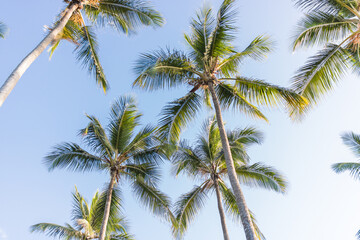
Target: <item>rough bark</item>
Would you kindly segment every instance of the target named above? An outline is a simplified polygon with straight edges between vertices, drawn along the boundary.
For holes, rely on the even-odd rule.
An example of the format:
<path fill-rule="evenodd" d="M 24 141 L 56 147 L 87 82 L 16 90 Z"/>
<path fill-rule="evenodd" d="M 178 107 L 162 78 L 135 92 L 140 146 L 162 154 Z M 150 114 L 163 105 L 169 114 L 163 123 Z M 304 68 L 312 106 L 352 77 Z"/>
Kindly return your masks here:
<path fill-rule="evenodd" d="M 113 190 L 116 180 L 116 174 L 114 173 L 111 174 L 111 179 L 109 185 L 106 202 L 105 206 L 104 215 L 99 235 L 99 240 L 104 240 L 106 236 L 106 231 L 108 220 L 109 219 L 111 203 Z"/>
<path fill-rule="evenodd" d="M 212 98 L 215 109 L 217 123 L 219 128 L 222 145 L 229 178 L 236 201 L 239 210 L 242 223 L 245 233 L 247 240 L 257 240 L 256 236 L 255 229 L 252 222 L 248 208 L 237 177 L 233 160 L 227 136 L 222 118 L 221 110 L 219 101 L 214 88 L 213 82 L 209 81 L 208 85 Z"/>
<path fill-rule="evenodd" d="M 222 203 L 219 186 L 218 184 L 218 180 L 216 179 L 215 178 L 214 183 L 216 192 L 218 208 L 221 222 L 223 232 L 224 240 L 228 240 L 230 239 L 228 233 L 226 225 L 226 222 L 224 210 L 222 204 Z"/>
<path fill-rule="evenodd" d="M 55 40 L 58 35 L 62 30 L 65 26 L 74 12 L 78 9 L 81 3 L 73 3 L 75 4 L 70 4 L 68 8 L 63 12 L 65 13 L 55 28 L 32 50 L 20 63 L 14 70 L 7 79 L 0 89 L 0 108 L 4 102 L 21 77 L 30 66 L 54 39 Z"/>

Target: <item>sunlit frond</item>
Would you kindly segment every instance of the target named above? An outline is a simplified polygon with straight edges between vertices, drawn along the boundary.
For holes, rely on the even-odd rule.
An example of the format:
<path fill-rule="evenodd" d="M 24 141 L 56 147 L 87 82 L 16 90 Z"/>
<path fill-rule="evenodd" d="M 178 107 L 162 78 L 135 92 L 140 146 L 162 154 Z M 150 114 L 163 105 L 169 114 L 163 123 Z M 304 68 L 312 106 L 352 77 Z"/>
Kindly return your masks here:
<path fill-rule="evenodd" d="M 340 15 L 321 12 L 316 11 L 308 14 L 298 23 L 298 28 L 295 35 L 296 38 L 293 44 L 293 50 L 299 47 L 306 47 L 316 45 L 324 44 L 331 42 L 335 42 L 344 39 L 347 35 L 356 30 L 357 24 L 354 20 L 350 19 L 346 19 Z"/>
<path fill-rule="evenodd" d="M 332 89 L 337 82 L 346 71 L 348 67 L 349 57 L 348 53 L 340 45 L 332 44 L 328 44 L 325 49 L 321 50 L 315 55 L 309 58 L 305 65 L 299 69 L 295 75 L 292 80 L 292 88 L 298 93 L 302 95 L 306 98 L 312 103 L 316 103 L 323 94 Z"/>
<path fill-rule="evenodd" d="M 66 239 L 73 240 L 79 240 L 86 239 L 87 236 L 80 231 L 78 231 L 70 226 L 70 225 L 66 224 L 66 226 L 61 226 L 56 224 L 48 223 L 40 223 L 38 224 L 32 225 L 30 229 L 31 232 L 41 232 L 45 234 L 46 236 Z"/>
<path fill-rule="evenodd" d="M 215 89 L 221 105 L 224 109 L 228 109 L 232 107 L 239 111 L 252 117 L 258 118 L 260 119 L 267 120 L 265 116 L 263 115 L 259 109 L 247 101 L 245 97 L 239 92 L 237 91 L 236 87 L 233 86 L 229 84 L 221 83 L 217 85 Z"/>
<path fill-rule="evenodd" d="M 6 32 L 7 32 L 7 28 L 5 24 L 1 22 L 0 23 L 0 38 L 5 38 Z"/>
<path fill-rule="evenodd" d="M 287 183 L 285 179 L 278 171 L 271 167 L 264 165 L 260 163 L 256 163 L 252 165 L 237 167 L 236 170 L 237 175 L 240 182 L 250 186 L 266 188 L 274 191 L 284 193 L 287 187 Z"/>

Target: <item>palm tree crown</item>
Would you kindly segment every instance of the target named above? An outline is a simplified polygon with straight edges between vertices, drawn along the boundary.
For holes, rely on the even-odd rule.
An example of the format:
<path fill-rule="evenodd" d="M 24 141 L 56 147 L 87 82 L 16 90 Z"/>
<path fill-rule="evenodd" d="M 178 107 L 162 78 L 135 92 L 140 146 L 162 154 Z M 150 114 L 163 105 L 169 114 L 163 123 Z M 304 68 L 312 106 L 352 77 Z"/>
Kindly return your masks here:
<path fill-rule="evenodd" d="M 169 209 L 170 203 L 168 197 L 162 193 L 157 188 L 157 184 L 159 179 L 158 164 L 164 156 L 164 151 L 159 141 L 154 133 L 156 129 L 150 126 L 145 126 L 136 133 L 135 130 L 140 124 L 141 115 L 138 111 L 136 106 L 135 101 L 132 97 L 120 97 L 112 106 L 110 113 L 110 121 L 105 129 L 96 117 L 92 116 L 88 116 L 90 121 L 87 127 L 80 131 L 83 141 L 91 151 L 90 152 L 73 143 L 63 143 L 55 147 L 53 151 L 46 156 L 45 163 L 51 171 L 56 168 L 64 168 L 75 171 L 88 171 L 95 170 L 109 172 L 111 180 L 109 184 L 108 199 L 108 208 L 105 209 L 105 215 L 109 213 L 112 189 L 118 182 L 128 180 L 137 198 L 154 213 L 168 219 L 172 216 Z M 106 230 L 106 224 L 107 218 L 104 217 L 104 225 Z"/>
<path fill-rule="evenodd" d="M 47 236 L 61 239 L 76 240 L 97 239 L 99 235 L 103 214 L 106 199 L 107 191 L 100 193 L 97 190 L 91 201 L 90 206 L 88 203 L 80 193 L 79 193 L 77 188 L 73 194 L 73 204 L 72 217 L 73 225 L 65 223 L 65 226 L 49 223 L 41 223 L 31 226 L 31 232 L 41 232 L 46 234 Z M 114 191 L 112 201 L 112 207 L 110 211 L 110 219 L 106 235 L 108 240 L 133 240 L 132 236 L 128 234 L 125 220 L 120 211 L 120 203 L 121 201 L 116 189 Z"/>
<path fill-rule="evenodd" d="M 218 204 L 224 204 L 226 211 L 236 219 L 239 219 L 239 211 L 236 204 L 234 195 L 226 183 L 227 175 L 227 169 L 222 148 L 219 130 L 216 126 L 216 121 L 210 121 L 204 124 L 202 132 L 197 139 L 195 145 L 191 146 L 185 141 L 181 141 L 179 149 L 173 156 L 172 160 L 174 165 L 174 172 L 177 176 L 182 173 L 201 183 L 196 186 L 189 192 L 181 196 L 179 201 L 175 203 L 175 215 L 179 224 L 174 229 L 175 234 L 182 235 L 200 209 L 204 204 L 207 197 L 212 191 L 219 192 L 219 199 L 224 199 Z M 262 187 L 284 193 L 287 185 L 282 175 L 272 168 L 259 163 L 249 165 L 249 157 L 246 153 L 246 149 L 249 145 L 262 142 L 262 134 L 253 128 L 246 128 L 233 130 L 228 132 L 229 141 L 238 179 L 242 183 L 252 187 Z M 264 238 L 256 224 L 255 225 L 259 240 Z"/>
<path fill-rule="evenodd" d="M 324 47 L 308 60 L 297 72 L 292 80 L 294 90 L 307 98 L 314 104 L 327 92 L 333 88 L 334 86 L 348 70 L 359 71 L 360 61 L 359 63 L 360 23 L 360 1 L 330 0 L 313 0 L 309 1 L 303 0 L 297 0 L 296 5 L 307 12 L 298 25 L 298 29 L 295 35 L 295 40 L 293 44 L 293 49 L 315 46 L 320 46 Z"/>
<path fill-rule="evenodd" d="M 141 25 L 154 26 L 161 26 L 164 21 L 159 12 L 153 9 L 148 2 L 141 0 L 134 0 L 130 1 L 124 0 L 87 0 L 82 2 L 82 6 L 75 11 L 62 31 L 57 38 L 52 41 L 50 51 L 50 57 L 63 39 L 67 40 L 75 44 L 75 53 L 77 58 L 90 73 L 94 75 L 98 84 L 105 92 L 108 87 L 108 83 L 98 57 L 98 44 L 96 39 L 95 28 L 108 26 L 112 27 L 116 30 L 127 34 L 132 33 Z M 68 4 L 72 4 L 77 1 L 69 1 L 63 0 Z M 58 17 L 61 19 L 63 13 Z"/>
<path fill-rule="evenodd" d="M 246 58 L 252 58 L 256 60 L 262 60 L 271 50 L 272 43 L 267 36 L 257 36 L 244 50 L 240 51 L 231 44 L 235 41 L 236 25 L 236 12 L 234 8 L 235 0 L 224 0 L 216 16 L 211 8 L 204 7 L 190 23 L 192 33 L 183 35 L 190 51 L 185 52 L 179 50 L 163 49 L 143 54 L 137 62 L 135 70 L 139 76 L 132 85 L 149 90 L 153 90 L 176 87 L 182 85 L 191 87 L 189 93 L 185 96 L 172 102 L 163 109 L 163 117 L 161 121 L 163 135 L 168 139 L 178 140 L 181 128 L 196 115 L 194 114 L 199 110 L 202 100 L 206 105 L 211 106 L 211 96 L 209 88 L 209 83 L 213 84 L 222 107 L 226 109 L 232 106 L 241 111 L 253 116 L 264 119 L 266 118 L 253 103 L 263 104 L 268 106 L 279 105 L 289 105 L 293 107 L 298 107 L 303 105 L 307 102 L 292 91 L 255 79 L 239 76 L 238 68 Z"/>

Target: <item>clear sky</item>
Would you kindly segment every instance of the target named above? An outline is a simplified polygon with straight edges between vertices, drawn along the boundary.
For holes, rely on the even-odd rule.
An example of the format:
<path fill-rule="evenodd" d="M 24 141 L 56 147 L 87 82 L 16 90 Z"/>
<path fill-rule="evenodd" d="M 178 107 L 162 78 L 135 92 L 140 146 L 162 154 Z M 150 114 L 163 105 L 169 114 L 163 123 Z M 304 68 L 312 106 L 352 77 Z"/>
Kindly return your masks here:
<path fill-rule="evenodd" d="M 188 24 L 195 11 L 204 4 L 204 0 L 153 0 L 154 5 L 162 12 L 168 23 L 161 29 L 141 29 L 137 35 L 129 37 L 105 29 L 99 31 L 100 57 L 112 89 L 105 96 L 76 61 L 72 51 L 74 46 L 65 42 L 59 47 L 50 62 L 48 53 L 44 52 L 25 74 L 0 110 L 0 240 L 40 240 L 49 239 L 42 235 L 29 233 L 29 226 L 41 222 L 63 223 L 70 221 L 71 203 L 71 194 L 76 184 L 80 192 L 90 199 L 95 191 L 107 181 L 107 175 L 96 173 L 71 173 L 61 170 L 49 173 L 42 163 L 42 159 L 52 146 L 63 141 L 80 142 L 76 132 L 87 124 L 85 113 L 96 115 L 106 123 L 110 103 L 121 94 L 134 94 L 138 99 L 139 107 L 144 114 L 143 123 L 155 123 L 161 108 L 165 103 L 181 96 L 187 89 L 149 93 L 131 89 L 131 84 L 135 77 L 131 69 L 135 61 L 141 52 L 167 46 L 185 49 L 183 34 L 189 30 Z M 347 75 L 333 93 L 329 94 L 301 123 L 292 123 L 283 111 L 266 111 L 270 124 L 251 120 L 240 114 L 226 113 L 224 117 L 228 127 L 256 126 L 264 132 L 266 137 L 263 145 L 252 147 L 249 153 L 253 162 L 264 162 L 277 168 L 286 176 L 290 184 L 288 194 L 282 195 L 260 189 L 256 190 L 244 187 L 245 196 L 251 210 L 256 214 L 259 225 L 268 240 L 301 240 L 305 239 L 354 240 L 355 234 L 360 228 L 360 184 L 346 174 L 338 175 L 330 170 L 331 163 L 343 161 L 355 161 L 355 157 L 342 143 L 339 136 L 341 132 L 350 130 L 360 133 L 359 112 L 360 99 L 357 92 L 360 87 L 359 76 Z M 248 60 L 239 71 L 244 75 L 263 79 L 287 87 L 293 73 L 314 50 L 302 51 L 293 54 L 290 49 L 292 33 L 301 14 L 289 0 L 265 1 L 248 1 L 238 0 L 239 18 L 238 47 L 244 47 L 259 34 L 270 34 L 277 43 L 277 49 L 266 61 L 259 63 Z M 50 25 L 63 6 L 62 0 L 3 1 L 0 8 L 0 20 L 9 25 L 10 31 L 6 40 L 0 40 L 0 83 L 2 83 L 18 63 L 44 36 L 44 25 Z M 128 189 L 124 186 L 124 211 L 129 220 L 132 233 L 140 240 L 171 239 L 169 225 L 154 217 L 139 204 Z M 185 239 L 214 240 L 223 238 L 214 195 L 191 226 Z M 160 188 L 175 200 L 181 194 L 191 189 L 194 183 L 181 176 L 176 179 L 169 174 L 169 166 L 165 165 L 163 171 L 164 178 Z M 228 218 L 230 239 L 245 239 L 241 225 Z M 182 136 L 192 139 L 197 132 L 199 125 L 194 123 Z M 211 112 L 199 116 L 198 122 L 202 122 Z M 206 1 L 217 8 L 221 1 Z"/>

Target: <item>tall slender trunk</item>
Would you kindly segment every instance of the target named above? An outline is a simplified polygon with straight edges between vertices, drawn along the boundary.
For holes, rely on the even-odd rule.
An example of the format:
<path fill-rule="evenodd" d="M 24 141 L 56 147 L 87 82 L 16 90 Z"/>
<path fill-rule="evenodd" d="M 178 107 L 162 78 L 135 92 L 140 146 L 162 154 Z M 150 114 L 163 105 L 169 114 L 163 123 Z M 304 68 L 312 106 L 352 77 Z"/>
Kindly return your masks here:
<path fill-rule="evenodd" d="M 81 3 L 72 3 L 65 11 L 65 13 L 55 28 L 34 48 L 20 63 L 13 71 L 7 79 L 0 89 L 0 108 L 4 102 L 21 77 L 30 66 L 54 39 L 55 40 L 58 35 L 65 26 L 74 12 L 78 9 Z"/>
<path fill-rule="evenodd" d="M 106 202 L 105 207 L 104 214 L 100 231 L 99 236 L 99 240 L 104 240 L 106 235 L 106 231 L 108 220 L 109 219 L 111 203 L 113 190 L 116 180 L 116 175 L 115 173 L 111 173 L 111 179 L 109 185 Z"/>
<path fill-rule="evenodd" d="M 230 239 L 228 233 L 226 225 L 225 215 L 224 210 L 222 204 L 221 198 L 220 191 L 218 183 L 218 179 L 215 179 L 214 182 L 216 192 L 218 208 L 221 222 L 223 232 L 224 240 L 228 240 Z"/>
<path fill-rule="evenodd" d="M 247 240 L 256 240 L 256 235 L 255 231 L 250 215 L 248 208 L 237 177 L 227 136 L 224 126 L 219 101 L 215 92 L 214 86 L 212 81 L 209 81 L 208 86 L 211 93 L 215 109 L 217 123 L 219 128 L 222 145 L 229 178 L 235 197 L 236 201 L 240 214 L 241 219 L 244 229 Z"/>

